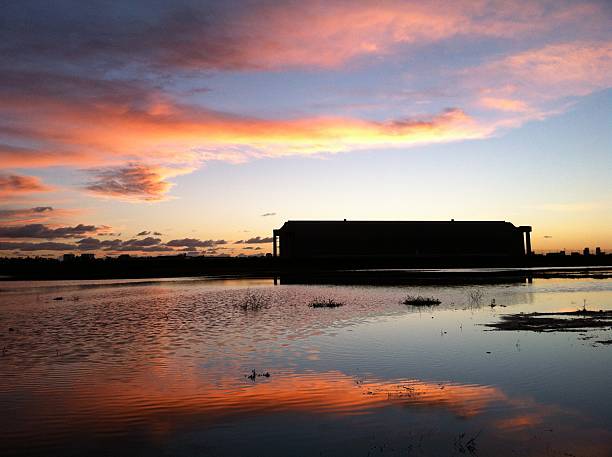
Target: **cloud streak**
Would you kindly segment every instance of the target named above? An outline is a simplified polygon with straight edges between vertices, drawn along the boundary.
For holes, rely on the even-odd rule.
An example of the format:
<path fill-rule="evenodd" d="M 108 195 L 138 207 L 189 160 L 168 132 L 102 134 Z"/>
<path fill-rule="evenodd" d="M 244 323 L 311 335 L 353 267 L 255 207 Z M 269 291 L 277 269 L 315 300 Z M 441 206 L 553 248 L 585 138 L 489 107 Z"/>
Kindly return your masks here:
<path fill-rule="evenodd" d="M 246 240 L 244 240 L 244 244 L 255 244 L 272 243 L 274 238 L 270 237 L 265 237 L 263 238 L 259 236 L 257 236 Z"/>
<path fill-rule="evenodd" d="M 94 233 L 93 230 L 84 230 L 80 224 L 70 232 L 65 228 L 60 232 L 27 226 L 0 229 L 0 237 L 10 239 L 0 240 L 0 251 L 20 251 L 24 252 L 43 251 L 86 252 L 96 251 L 100 253 L 110 254 L 126 252 L 139 253 L 168 253 L 197 252 L 201 254 L 218 254 L 221 245 L 229 244 L 226 240 L 202 240 L 193 238 L 175 239 L 164 243 L 160 238 L 150 237 L 124 240 L 118 239 L 101 239 L 91 236 L 80 239 L 72 243 L 49 241 L 42 242 L 26 241 L 11 241 L 10 238 L 28 238 L 32 239 L 43 238 L 51 239 L 56 238 L 78 238 L 79 234 Z"/>
<path fill-rule="evenodd" d="M 175 247 L 198 248 L 209 248 L 214 247 L 218 245 L 222 245 L 227 244 L 227 240 L 211 240 L 213 239 L 206 240 L 202 240 L 191 238 L 185 238 L 181 239 L 175 239 L 170 241 L 165 244 L 168 246 Z"/>
<path fill-rule="evenodd" d="M 79 224 L 75 226 L 69 226 L 53 228 L 43 224 L 29 224 L 20 226 L 0 226 L 0 238 L 40 238 L 44 239 L 67 238 L 74 238 L 81 237 L 85 235 L 97 232 L 100 228 L 93 225 L 89 225 Z"/>
<path fill-rule="evenodd" d="M 41 207 L 13 209 L 0 209 L 0 225 L 9 225 L 6 223 L 13 223 L 18 222 L 22 223 L 39 221 L 41 220 L 45 220 L 53 213 L 54 209 L 49 206 L 39 206 Z"/>
<path fill-rule="evenodd" d="M 462 72 L 468 89 L 480 94 L 476 97 L 480 106 L 502 115 L 491 125 L 515 127 L 526 121 L 545 118 L 566 110 L 573 98 L 585 96 L 612 87 L 612 41 L 579 41 L 544 46 L 509 55 Z"/>
<path fill-rule="evenodd" d="M 19 7 L 6 7 L 0 37 L 4 42 L 3 51 L 10 63 L 26 56 L 49 62 L 66 61 L 83 65 L 101 62 L 120 67 L 134 61 L 151 69 L 187 69 L 232 71 L 255 70 L 274 70 L 291 67 L 336 67 L 358 58 L 391 54 L 403 46 L 421 46 L 465 36 L 480 38 L 518 38 L 535 35 L 570 26 L 595 33 L 605 28 L 605 4 L 598 2 L 579 4 L 569 1 L 541 1 L 514 0 L 505 2 L 459 0 L 451 3 L 434 0 L 411 2 L 395 0 L 350 2 L 346 0 L 314 0 L 306 2 L 275 2 L 257 1 L 247 4 L 234 1 L 195 4 L 189 1 L 175 1 L 170 8 L 135 2 L 130 10 L 93 5 L 79 17 L 68 4 L 59 3 L 52 9 L 44 9 L 34 3 L 20 2 Z M 71 36 L 70 46 L 57 46 L 67 35 Z M 145 8 L 147 20 L 141 19 Z"/>

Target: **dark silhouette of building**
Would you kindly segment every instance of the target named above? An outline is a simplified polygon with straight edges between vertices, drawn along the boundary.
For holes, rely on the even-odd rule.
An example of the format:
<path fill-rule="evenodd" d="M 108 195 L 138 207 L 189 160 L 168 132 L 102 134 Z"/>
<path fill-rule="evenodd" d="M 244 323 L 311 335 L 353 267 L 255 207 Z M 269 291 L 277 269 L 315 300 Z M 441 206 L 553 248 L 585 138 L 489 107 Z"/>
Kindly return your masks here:
<path fill-rule="evenodd" d="M 75 254 L 67 253 L 68 254 L 63 254 L 63 258 L 62 256 L 64 262 L 74 262 L 76 258 L 76 256 Z"/>
<path fill-rule="evenodd" d="M 501 221 L 345 221 L 288 221 L 279 229 L 273 230 L 273 255 L 277 256 L 280 249 L 280 257 L 295 259 L 350 258 L 467 257 L 517 257 L 531 254 L 530 226 L 515 227 L 512 223 Z"/>

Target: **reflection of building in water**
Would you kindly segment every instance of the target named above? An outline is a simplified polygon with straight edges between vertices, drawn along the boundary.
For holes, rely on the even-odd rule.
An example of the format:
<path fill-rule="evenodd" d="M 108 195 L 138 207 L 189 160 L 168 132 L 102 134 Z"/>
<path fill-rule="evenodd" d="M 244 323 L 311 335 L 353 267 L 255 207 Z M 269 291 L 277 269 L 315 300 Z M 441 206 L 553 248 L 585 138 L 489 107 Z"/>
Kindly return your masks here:
<path fill-rule="evenodd" d="M 378 257 L 446 257 L 474 256 L 487 257 L 516 257 L 531 254 L 530 226 L 515 227 L 511 222 L 497 221 L 345 221 L 289 221 L 273 232 L 273 251 L 275 256 L 280 252 L 280 258 L 319 258 Z"/>

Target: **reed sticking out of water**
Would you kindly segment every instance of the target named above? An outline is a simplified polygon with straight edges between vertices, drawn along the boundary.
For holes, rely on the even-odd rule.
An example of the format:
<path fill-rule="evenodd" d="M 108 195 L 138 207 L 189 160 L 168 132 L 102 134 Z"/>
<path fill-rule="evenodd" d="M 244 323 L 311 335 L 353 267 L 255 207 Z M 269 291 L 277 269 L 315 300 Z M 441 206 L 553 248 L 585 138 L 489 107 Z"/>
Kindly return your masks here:
<path fill-rule="evenodd" d="M 441 302 L 440 300 L 433 297 L 413 296 L 409 295 L 401 302 L 405 305 L 415 306 L 420 307 L 438 306 Z"/>
<path fill-rule="evenodd" d="M 481 289 L 474 289 L 472 290 L 471 290 L 467 293 L 469 304 L 475 306 L 481 305 L 483 298 L 484 295 Z"/>
<path fill-rule="evenodd" d="M 267 297 L 261 293 L 256 292 L 247 290 L 244 297 L 239 305 L 243 311 L 258 311 L 267 305 L 269 301 L 268 297 Z"/>
<path fill-rule="evenodd" d="M 344 305 L 343 303 L 336 301 L 333 299 L 329 299 L 315 298 L 310 302 L 309 306 L 313 308 L 336 308 Z"/>

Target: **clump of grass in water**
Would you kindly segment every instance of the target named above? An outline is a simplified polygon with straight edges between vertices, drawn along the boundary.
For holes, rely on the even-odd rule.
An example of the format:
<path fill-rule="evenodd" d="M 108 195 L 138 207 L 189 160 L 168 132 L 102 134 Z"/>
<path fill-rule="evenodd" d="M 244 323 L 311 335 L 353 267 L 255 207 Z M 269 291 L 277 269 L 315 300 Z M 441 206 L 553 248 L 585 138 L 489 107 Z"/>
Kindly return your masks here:
<path fill-rule="evenodd" d="M 239 305 L 240 308 L 244 311 L 258 311 L 265 307 L 269 303 L 269 299 L 261 293 L 247 290 L 244 297 Z"/>
<path fill-rule="evenodd" d="M 344 304 L 333 299 L 326 299 L 316 298 L 310 302 L 309 306 L 313 308 L 336 308 L 342 306 L 344 306 Z"/>
<path fill-rule="evenodd" d="M 483 295 L 484 295 L 481 289 L 474 289 L 469 291 L 467 295 L 468 297 L 469 303 L 472 305 L 479 305 L 481 304 L 483 299 Z"/>
<path fill-rule="evenodd" d="M 438 306 L 441 302 L 440 300 L 432 297 L 414 296 L 409 295 L 401 302 L 405 305 L 416 306 Z"/>

